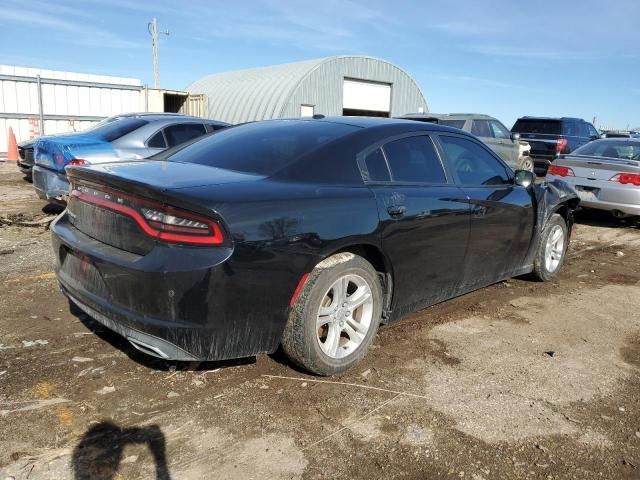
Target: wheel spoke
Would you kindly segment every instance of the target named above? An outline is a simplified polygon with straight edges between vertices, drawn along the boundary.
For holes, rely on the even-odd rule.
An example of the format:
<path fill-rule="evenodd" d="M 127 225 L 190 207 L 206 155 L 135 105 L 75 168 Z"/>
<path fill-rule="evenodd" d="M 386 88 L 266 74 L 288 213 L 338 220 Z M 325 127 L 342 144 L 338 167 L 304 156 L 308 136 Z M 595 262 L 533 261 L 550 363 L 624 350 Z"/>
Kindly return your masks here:
<path fill-rule="evenodd" d="M 356 309 L 367 301 L 371 298 L 371 294 L 369 290 L 366 286 L 360 286 L 354 293 L 347 298 L 347 305 L 352 311 Z"/>
<path fill-rule="evenodd" d="M 351 325 L 347 323 L 344 328 L 344 332 L 348 335 L 350 341 L 355 349 L 361 344 L 364 337 L 364 335 L 355 330 Z"/>
<path fill-rule="evenodd" d="M 329 324 L 328 334 L 325 341 L 322 345 L 324 352 L 328 355 L 335 358 L 336 356 L 339 345 L 341 331 L 338 326 L 334 323 Z"/>
<path fill-rule="evenodd" d="M 362 336 L 367 333 L 368 327 L 352 318 L 348 318 L 346 321 L 346 325 L 351 329 L 355 330 L 357 333 L 362 335 Z"/>
<path fill-rule="evenodd" d="M 316 325 L 316 330 L 320 329 L 321 327 L 330 323 L 332 319 L 331 316 L 327 315 L 319 315 L 317 316 Z"/>

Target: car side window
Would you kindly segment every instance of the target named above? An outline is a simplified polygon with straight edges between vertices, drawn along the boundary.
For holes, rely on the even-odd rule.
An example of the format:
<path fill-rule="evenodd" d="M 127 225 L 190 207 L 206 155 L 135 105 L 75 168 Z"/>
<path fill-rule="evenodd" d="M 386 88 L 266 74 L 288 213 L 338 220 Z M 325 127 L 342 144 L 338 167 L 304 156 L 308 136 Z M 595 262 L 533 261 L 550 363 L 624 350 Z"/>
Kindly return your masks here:
<path fill-rule="evenodd" d="M 497 121 L 490 121 L 490 124 L 493 134 L 494 137 L 500 139 L 510 139 L 510 134 L 506 127 L 499 122 Z"/>
<path fill-rule="evenodd" d="M 449 170 L 454 177 L 457 183 L 464 185 L 495 185 L 510 184 L 511 180 L 505 168 L 500 161 L 479 144 L 469 139 L 459 137 L 440 135 L 439 139 L 444 153 L 444 160 Z"/>
<path fill-rule="evenodd" d="M 167 147 L 165 139 L 162 130 L 153 135 L 147 142 L 147 147 L 152 148 L 161 148 L 163 149 Z"/>
<path fill-rule="evenodd" d="M 593 125 L 588 123 L 587 122 L 587 126 L 589 131 L 589 136 L 592 137 L 599 137 L 600 135 Z"/>
<path fill-rule="evenodd" d="M 471 133 L 479 137 L 494 137 L 493 132 L 489 124 L 489 121 L 485 120 L 473 120 L 472 125 Z"/>
<path fill-rule="evenodd" d="M 225 126 L 224 125 L 212 124 L 204 124 L 205 128 L 207 133 L 211 133 L 211 132 L 219 130 L 225 128 Z"/>
<path fill-rule="evenodd" d="M 385 144 L 383 148 L 391 173 L 392 181 L 396 182 L 419 183 L 446 183 L 446 177 L 441 163 L 432 141 L 428 136 L 413 136 L 396 140 Z"/>
<path fill-rule="evenodd" d="M 570 120 L 563 123 L 563 134 L 569 136 L 578 136 L 579 134 L 578 130 L 578 126 L 575 121 Z"/>
<path fill-rule="evenodd" d="M 391 180 L 390 175 L 385 158 L 380 148 L 379 148 L 369 153 L 365 158 L 365 163 L 368 173 L 368 181 L 377 182 L 387 182 Z"/>
<path fill-rule="evenodd" d="M 183 143 L 194 138 L 204 135 L 206 132 L 203 124 L 187 123 L 183 123 L 179 124 L 175 124 L 165 128 L 165 134 L 169 148 Z"/>
<path fill-rule="evenodd" d="M 588 126 L 589 125 L 585 122 L 579 122 L 578 127 L 578 136 L 587 138 L 591 136 Z"/>

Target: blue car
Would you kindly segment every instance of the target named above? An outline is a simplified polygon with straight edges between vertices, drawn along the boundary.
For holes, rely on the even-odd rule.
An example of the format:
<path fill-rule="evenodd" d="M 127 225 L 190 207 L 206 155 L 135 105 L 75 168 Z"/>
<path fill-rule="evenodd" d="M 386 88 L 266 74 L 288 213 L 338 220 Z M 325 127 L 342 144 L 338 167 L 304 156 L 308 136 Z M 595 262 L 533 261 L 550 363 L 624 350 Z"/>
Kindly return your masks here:
<path fill-rule="evenodd" d="M 65 203 L 69 190 L 69 183 L 64 168 L 69 165 L 82 165 L 143 159 L 203 135 L 230 126 L 226 123 L 178 114 L 158 113 L 141 113 L 109 117 L 91 128 L 81 133 L 42 137 L 35 142 L 34 149 L 35 163 L 32 170 L 33 184 L 39 197 L 48 201 Z"/>

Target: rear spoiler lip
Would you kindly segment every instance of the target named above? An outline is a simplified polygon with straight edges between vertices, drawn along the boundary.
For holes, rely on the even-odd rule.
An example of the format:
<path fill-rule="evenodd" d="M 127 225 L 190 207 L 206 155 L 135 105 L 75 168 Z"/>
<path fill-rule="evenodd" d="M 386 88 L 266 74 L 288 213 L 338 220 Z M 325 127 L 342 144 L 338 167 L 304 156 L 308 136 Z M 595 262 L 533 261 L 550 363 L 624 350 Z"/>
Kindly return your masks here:
<path fill-rule="evenodd" d="M 621 165 L 640 168 L 640 161 L 633 160 L 629 159 L 624 159 L 605 157 L 598 157 L 589 155 L 571 154 L 564 154 L 558 159 L 569 159 L 574 158 L 582 160 L 587 160 L 587 163 L 595 165 L 602 164 L 608 164 Z M 594 160 L 590 163 L 589 159 Z"/>

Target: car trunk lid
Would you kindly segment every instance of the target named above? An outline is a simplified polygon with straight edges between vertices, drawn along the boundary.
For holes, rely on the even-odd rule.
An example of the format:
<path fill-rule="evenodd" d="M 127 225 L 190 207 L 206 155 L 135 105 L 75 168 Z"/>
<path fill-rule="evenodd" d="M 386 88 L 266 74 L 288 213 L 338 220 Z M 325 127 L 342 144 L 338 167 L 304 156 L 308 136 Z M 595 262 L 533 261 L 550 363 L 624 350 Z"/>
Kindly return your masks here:
<path fill-rule="evenodd" d="M 569 155 L 559 158 L 555 163 L 556 165 L 570 167 L 576 178 L 585 178 L 595 180 L 610 180 L 616 173 L 640 173 L 640 162 L 631 160 L 575 155 Z"/>
<path fill-rule="evenodd" d="M 180 243 L 198 246 L 215 245 L 216 232 L 223 236 L 223 220 L 210 206 L 186 196 L 182 191 L 191 187 L 214 186 L 231 183 L 253 181 L 264 177 L 195 164 L 148 160 L 144 161 L 94 165 L 89 167 L 71 167 L 67 169 L 72 188 L 67 210 L 70 221 L 76 229 L 98 241 L 120 249 L 140 255 L 150 252 L 157 242 Z"/>

